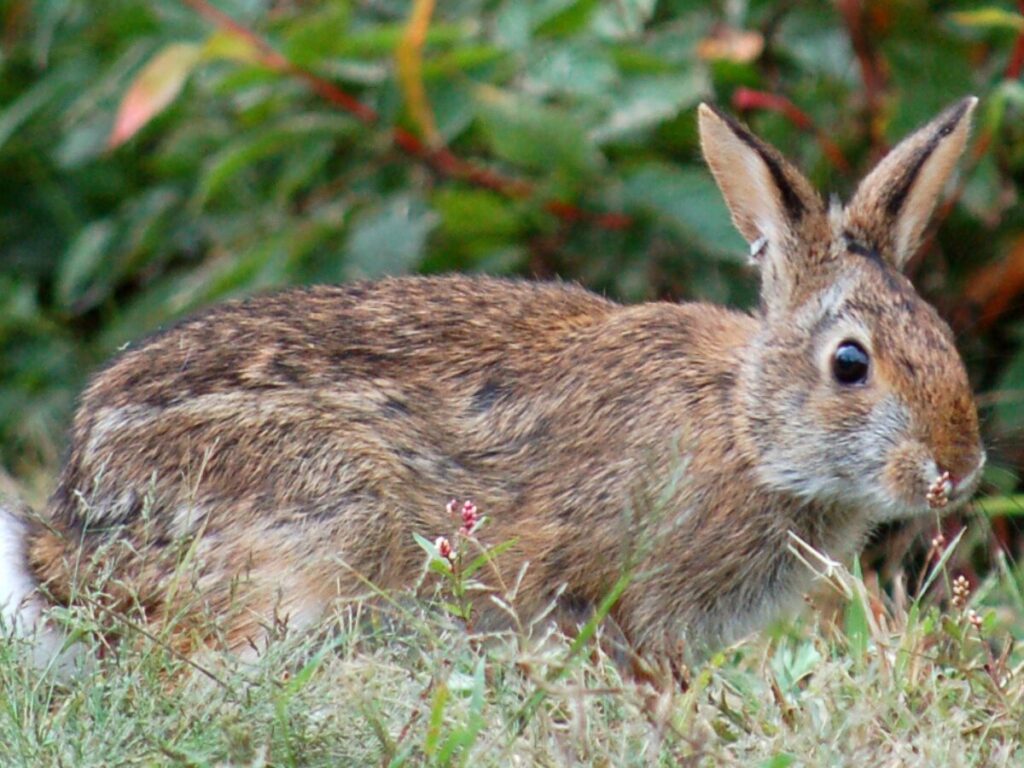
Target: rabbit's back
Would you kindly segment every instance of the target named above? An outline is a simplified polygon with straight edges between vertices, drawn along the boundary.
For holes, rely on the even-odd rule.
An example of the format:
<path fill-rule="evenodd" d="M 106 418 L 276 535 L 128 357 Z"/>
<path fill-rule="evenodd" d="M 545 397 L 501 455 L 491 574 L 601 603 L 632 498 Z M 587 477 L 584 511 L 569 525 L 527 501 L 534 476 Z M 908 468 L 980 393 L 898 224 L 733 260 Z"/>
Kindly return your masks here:
<path fill-rule="evenodd" d="M 128 350 L 96 377 L 85 392 L 73 429 L 71 454 L 51 505 L 54 515 L 69 522 L 84 514 L 94 521 L 117 522 L 137 513 L 146 500 L 163 508 L 169 499 L 212 495 L 282 507 L 331 498 L 340 487 L 378 484 L 356 476 L 369 455 L 391 471 L 408 470 L 409 477 L 444 474 L 442 454 L 470 453 L 476 430 L 499 410 L 509 414 L 505 424 L 486 423 L 488 430 L 507 428 L 511 441 L 528 426 L 528 406 L 536 406 L 548 382 L 544 374 L 563 365 L 567 338 L 615 311 L 616 305 L 575 287 L 465 278 L 385 281 L 381 283 L 291 291 L 220 307 Z M 432 449 L 438 456 L 438 466 L 426 466 Z M 490 442 L 495 435 L 475 435 Z"/>
<path fill-rule="evenodd" d="M 469 372 L 510 360 L 508 356 L 542 350 L 563 331 L 594 324 L 620 306 L 572 284 L 450 276 L 435 278 L 398 278 L 369 283 L 294 289 L 221 305 L 147 339 L 115 358 L 92 382 L 84 394 L 79 416 L 88 418 L 94 410 L 113 406 L 144 405 L 158 408 L 225 391 L 301 389 L 308 392 L 361 378 L 408 378 L 410 373 Z M 75 424 L 75 436 L 80 435 L 81 419 Z"/>

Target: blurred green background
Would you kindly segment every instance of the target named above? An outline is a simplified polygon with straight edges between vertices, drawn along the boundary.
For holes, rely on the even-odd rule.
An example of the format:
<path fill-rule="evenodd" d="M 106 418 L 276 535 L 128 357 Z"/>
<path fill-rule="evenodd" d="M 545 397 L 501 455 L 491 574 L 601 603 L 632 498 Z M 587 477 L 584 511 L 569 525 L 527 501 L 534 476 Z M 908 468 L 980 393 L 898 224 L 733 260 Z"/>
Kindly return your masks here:
<path fill-rule="evenodd" d="M 90 372 L 126 343 L 210 302 L 290 284 L 345 280 L 406 272 L 473 271 L 571 279 L 624 300 L 700 297 L 744 307 L 756 300 L 756 282 L 697 148 L 694 110 L 706 98 L 730 108 L 801 165 L 820 188 L 844 195 L 891 144 L 951 102 L 971 92 L 982 98 L 976 128 L 960 174 L 937 214 L 938 225 L 910 269 L 918 287 L 953 324 L 977 387 L 993 466 L 987 477 L 992 521 L 981 539 L 1016 550 L 1017 470 L 1024 459 L 1024 215 L 1017 201 L 1024 174 L 1023 18 L 1014 3 L 841 0 L 826 2 L 586 0 L 385 0 L 5 0 L 0 9 L 0 462 L 31 494 L 45 492 L 60 457 L 76 394 Z"/>

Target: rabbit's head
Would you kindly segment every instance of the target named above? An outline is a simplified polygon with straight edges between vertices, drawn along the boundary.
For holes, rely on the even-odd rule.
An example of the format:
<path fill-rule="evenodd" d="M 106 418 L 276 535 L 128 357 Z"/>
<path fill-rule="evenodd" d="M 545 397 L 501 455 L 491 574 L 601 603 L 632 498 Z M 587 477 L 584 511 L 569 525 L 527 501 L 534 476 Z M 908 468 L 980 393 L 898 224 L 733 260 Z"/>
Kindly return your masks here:
<path fill-rule="evenodd" d="M 966 501 L 977 486 L 985 459 L 971 388 L 950 328 L 918 294 L 901 272 L 918 246 L 935 205 L 965 146 L 975 99 L 969 97 L 951 107 L 894 148 L 864 180 L 847 206 L 827 206 L 809 183 L 783 156 L 724 114 L 702 104 L 699 118 L 702 149 L 740 232 L 751 245 L 752 260 L 760 267 L 762 329 L 738 377 L 742 427 L 757 454 L 760 479 L 769 487 L 822 503 L 865 508 L 877 520 L 913 515 L 941 505 L 952 508 Z"/>

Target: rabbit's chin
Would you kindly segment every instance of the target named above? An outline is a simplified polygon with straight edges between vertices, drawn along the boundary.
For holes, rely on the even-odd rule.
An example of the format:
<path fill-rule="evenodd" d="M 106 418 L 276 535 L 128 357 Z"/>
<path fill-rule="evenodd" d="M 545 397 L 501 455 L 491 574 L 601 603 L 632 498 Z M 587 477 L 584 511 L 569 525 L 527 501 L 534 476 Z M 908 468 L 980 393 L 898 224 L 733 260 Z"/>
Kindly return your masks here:
<path fill-rule="evenodd" d="M 933 507 L 926 501 L 910 504 L 895 499 L 891 499 L 886 502 L 877 502 L 870 507 L 870 517 L 872 522 L 877 524 L 909 519 L 922 516 L 939 514 L 944 515 L 962 506 L 964 502 L 950 503 L 943 507 Z"/>

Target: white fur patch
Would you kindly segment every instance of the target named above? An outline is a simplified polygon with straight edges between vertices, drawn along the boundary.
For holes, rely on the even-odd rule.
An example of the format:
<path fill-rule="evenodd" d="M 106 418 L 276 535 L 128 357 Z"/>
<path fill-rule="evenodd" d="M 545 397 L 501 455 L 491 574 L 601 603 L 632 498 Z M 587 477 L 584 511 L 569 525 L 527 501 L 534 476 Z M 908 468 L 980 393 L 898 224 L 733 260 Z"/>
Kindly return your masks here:
<path fill-rule="evenodd" d="M 0 507 L 0 617 L 6 630 L 16 629 L 19 633 L 34 626 L 39 612 L 37 602 L 32 596 L 36 586 L 28 570 L 24 550 L 24 526 L 6 507 Z"/>
<path fill-rule="evenodd" d="M 128 406 L 124 407 L 103 408 L 98 411 L 90 430 L 89 437 L 85 452 L 86 455 L 99 455 L 102 444 L 112 438 L 116 438 L 117 434 L 123 430 L 142 427 L 156 418 L 161 413 L 158 409 L 146 406 Z"/>
<path fill-rule="evenodd" d="M 6 507 L 0 504 L 0 637 L 16 638 L 31 643 L 33 664 L 39 669 L 52 669 L 62 678 L 68 678 L 79 664 L 80 648 L 76 645 L 66 648 L 66 637 L 43 618 L 44 603 L 36 591 L 36 583 L 28 569 L 24 548 L 25 529 L 23 523 Z"/>
<path fill-rule="evenodd" d="M 205 519 L 207 512 L 198 502 L 189 502 L 178 507 L 173 514 L 169 528 L 175 538 L 187 537 L 195 533 L 196 524 Z"/>

